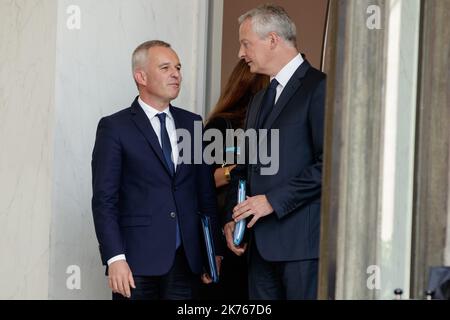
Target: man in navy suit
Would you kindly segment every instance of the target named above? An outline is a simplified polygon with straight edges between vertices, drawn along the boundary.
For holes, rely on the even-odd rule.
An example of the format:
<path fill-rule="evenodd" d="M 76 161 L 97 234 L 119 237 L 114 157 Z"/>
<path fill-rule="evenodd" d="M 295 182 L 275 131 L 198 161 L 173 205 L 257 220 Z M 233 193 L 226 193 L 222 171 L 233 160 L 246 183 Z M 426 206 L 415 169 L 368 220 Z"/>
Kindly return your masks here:
<path fill-rule="evenodd" d="M 113 292 L 113 299 L 194 299 L 202 268 L 204 252 L 201 225 L 198 212 L 211 216 L 212 228 L 217 235 L 219 231 L 216 215 L 216 202 L 213 176 L 210 167 L 203 163 L 197 164 L 190 161 L 178 163 L 179 154 L 176 129 L 183 129 L 191 134 L 193 144 L 203 137 L 194 135 L 194 123 L 203 121 L 200 116 L 173 106 L 169 103 L 178 96 L 182 79 L 180 59 L 170 45 L 162 41 L 156 40 L 143 43 L 134 52 L 132 58 L 133 75 L 138 88 L 139 94 L 130 107 L 101 119 L 98 126 L 92 161 L 93 189 L 92 207 L 94 220 L 102 261 L 107 267 L 109 285 Z M 206 284 L 212 280 L 204 274 L 200 277 Z"/>
<path fill-rule="evenodd" d="M 240 44 L 239 57 L 247 62 L 252 72 L 269 75 L 272 81 L 269 87 L 255 95 L 249 105 L 246 121 L 246 129 L 257 129 L 278 130 L 280 139 L 271 142 L 269 133 L 262 143 L 268 143 L 272 154 L 277 151 L 279 158 L 279 170 L 274 174 L 263 174 L 266 167 L 259 160 L 238 166 L 232 171 L 232 180 L 228 202 L 229 221 L 224 227 L 228 247 L 238 255 L 243 254 L 248 245 L 249 253 L 249 295 L 251 299 L 316 299 L 317 290 L 318 264 L 320 229 L 320 208 L 323 150 L 325 83 L 325 75 L 312 67 L 298 52 L 296 44 L 296 27 L 282 7 L 270 5 L 264 5 L 248 12 L 239 18 L 240 27 L 239 32 Z M 249 236 L 249 243 L 236 248 L 233 243 L 233 232 L 236 222 L 247 218 Z M 236 193 L 238 179 L 246 179 L 248 184 L 248 199 L 236 206 Z"/>

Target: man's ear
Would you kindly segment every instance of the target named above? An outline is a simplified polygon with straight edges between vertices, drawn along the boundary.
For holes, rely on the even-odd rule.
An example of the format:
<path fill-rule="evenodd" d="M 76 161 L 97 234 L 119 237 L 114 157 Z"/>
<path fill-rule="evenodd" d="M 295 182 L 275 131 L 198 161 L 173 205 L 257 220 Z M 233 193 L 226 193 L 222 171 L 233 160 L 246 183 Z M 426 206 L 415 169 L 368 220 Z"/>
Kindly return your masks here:
<path fill-rule="evenodd" d="M 144 85 L 144 87 L 147 83 L 147 77 L 144 71 L 140 70 L 138 70 L 134 72 L 134 78 L 137 84 Z"/>
<path fill-rule="evenodd" d="M 271 49 L 273 49 L 278 45 L 281 40 L 280 36 L 278 34 L 274 32 L 270 32 L 268 36 L 269 37 L 270 45 Z"/>

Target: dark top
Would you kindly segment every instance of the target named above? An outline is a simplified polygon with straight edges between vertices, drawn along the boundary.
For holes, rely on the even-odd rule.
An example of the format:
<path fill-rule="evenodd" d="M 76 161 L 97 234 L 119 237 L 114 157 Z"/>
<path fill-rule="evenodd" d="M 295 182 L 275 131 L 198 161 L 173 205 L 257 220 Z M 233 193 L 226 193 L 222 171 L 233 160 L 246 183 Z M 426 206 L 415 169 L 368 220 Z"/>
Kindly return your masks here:
<path fill-rule="evenodd" d="M 230 119 L 226 119 L 222 117 L 217 117 L 208 122 L 205 127 L 205 131 L 209 129 L 216 129 L 220 131 L 222 135 L 222 151 L 221 162 L 213 165 L 214 170 L 221 167 L 225 163 L 226 166 L 228 166 L 236 163 L 237 151 L 237 141 L 238 140 L 234 139 L 234 145 L 226 145 L 226 132 L 227 128 L 235 130 L 239 128 L 239 124 L 237 121 Z M 219 219 L 223 225 L 225 221 L 226 216 L 225 207 L 225 200 L 226 194 L 229 184 L 227 184 L 221 187 L 216 188 L 216 192 L 218 201 L 218 207 Z M 233 161 L 226 162 L 226 157 L 227 151 L 233 153 Z M 208 145 L 214 141 L 211 141 L 205 144 Z M 213 151 L 212 155 L 215 157 L 215 153 Z M 230 156 L 227 157 L 231 158 Z"/>

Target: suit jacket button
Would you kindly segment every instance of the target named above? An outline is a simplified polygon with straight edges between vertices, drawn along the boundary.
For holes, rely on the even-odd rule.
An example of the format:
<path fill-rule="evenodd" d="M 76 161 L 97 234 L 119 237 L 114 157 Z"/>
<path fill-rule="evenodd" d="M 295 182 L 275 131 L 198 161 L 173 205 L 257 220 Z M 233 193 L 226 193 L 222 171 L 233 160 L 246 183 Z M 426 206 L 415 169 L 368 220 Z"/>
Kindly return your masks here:
<path fill-rule="evenodd" d="M 176 216 L 175 212 L 171 212 L 170 215 L 171 218 L 175 218 Z"/>

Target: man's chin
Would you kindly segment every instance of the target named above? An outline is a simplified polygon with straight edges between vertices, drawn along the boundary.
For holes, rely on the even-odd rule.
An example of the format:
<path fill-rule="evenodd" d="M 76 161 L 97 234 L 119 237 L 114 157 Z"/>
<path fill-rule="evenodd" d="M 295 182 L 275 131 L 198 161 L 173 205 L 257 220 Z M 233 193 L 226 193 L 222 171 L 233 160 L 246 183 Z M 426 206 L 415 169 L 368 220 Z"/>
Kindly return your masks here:
<path fill-rule="evenodd" d="M 171 97 L 171 99 L 173 99 L 177 98 L 180 92 L 179 88 L 178 90 L 176 90 L 172 91 L 170 95 Z"/>
<path fill-rule="evenodd" d="M 177 98 L 179 94 L 179 91 L 178 93 L 171 96 L 170 99 L 173 100 Z"/>
<path fill-rule="evenodd" d="M 249 65 L 250 69 L 250 72 L 253 73 L 257 73 L 258 71 L 255 65 L 253 63 Z"/>

